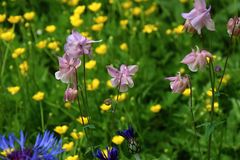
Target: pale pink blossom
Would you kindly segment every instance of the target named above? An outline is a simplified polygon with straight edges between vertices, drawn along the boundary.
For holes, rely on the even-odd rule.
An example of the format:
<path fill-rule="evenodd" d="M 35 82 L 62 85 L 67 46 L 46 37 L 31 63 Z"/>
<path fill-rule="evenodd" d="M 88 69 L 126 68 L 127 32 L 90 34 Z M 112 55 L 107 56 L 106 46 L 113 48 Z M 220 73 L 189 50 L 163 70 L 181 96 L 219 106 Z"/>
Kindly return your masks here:
<path fill-rule="evenodd" d="M 65 45 L 64 46 L 65 53 L 74 58 L 76 58 L 83 54 L 90 55 L 92 51 L 91 46 L 91 44 L 95 42 L 99 42 L 100 41 L 96 41 L 90 40 L 82 35 L 76 31 L 72 31 L 72 34 L 67 37 L 67 41 Z"/>
<path fill-rule="evenodd" d="M 197 72 L 200 69 L 201 70 L 206 66 L 207 62 L 207 58 L 211 59 L 212 57 L 211 53 L 207 52 L 209 51 L 203 50 L 199 51 L 198 47 L 196 51 L 193 48 L 192 52 L 185 56 L 183 60 L 182 59 L 181 63 L 187 64 L 189 69 L 193 72 Z"/>
<path fill-rule="evenodd" d="M 189 78 L 187 76 L 183 76 L 183 78 L 179 72 L 177 75 L 173 77 L 168 77 L 164 79 L 166 79 L 170 81 L 171 81 L 170 84 L 170 88 L 171 88 L 173 93 L 181 93 L 188 87 L 189 83 Z"/>
<path fill-rule="evenodd" d="M 134 81 L 133 83 L 132 77 L 137 71 L 138 70 L 138 66 L 137 65 L 133 65 L 127 66 L 123 64 L 120 66 L 120 70 L 119 70 L 115 68 L 111 65 L 107 66 L 107 70 L 110 76 L 112 77 L 111 82 L 114 88 L 115 87 L 119 87 L 119 91 L 122 92 L 126 92 L 128 89 L 128 87 L 131 88 L 134 86 Z"/>
<path fill-rule="evenodd" d="M 197 34 L 201 34 L 201 29 L 205 26 L 206 26 L 208 30 L 213 31 L 215 30 L 215 25 L 212 19 L 211 20 L 210 12 L 211 8 L 210 6 L 207 10 L 206 5 L 206 4 L 205 0 L 195 0 L 194 4 L 194 8 L 188 13 L 182 13 L 182 16 L 185 20 L 186 18 L 185 28 L 186 30 L 190 30 L 191 26 L 192 27 L 199 33 Z M 189 28 L 186 28 L 187 27 Z"/>
<path fill-rule="evenodd" d="M 78 92 L 77 89 L 73 88 L 67 88 L 65 92 L 64 99 L 66 101 L 71 101 L 71 102 L 75 100 L 77 97 Z"/>
<path fill-rule="evenodd" d="M 81 62 L 78 58 L 73 58 L 69 56 L 66 54 L 64 54 L 63 57 L 60 57 L 58 58 L 59 62 L 59 72 L 58 70 L 55 74 L 55 78 L 58 80 L 60 80 L 64 83 L 69 83 L 73 80 L 76 75 L 75 76 L 76 72 L 76 69 L 80 66 Z"/>
<path fill-rule="evenodd" d="M 236 36 L 240 36 L 240 17 L 233 17 L 235 18 L 230 18 L 227 25 L 227 31 L 230 36 L 232 35 Z"/>

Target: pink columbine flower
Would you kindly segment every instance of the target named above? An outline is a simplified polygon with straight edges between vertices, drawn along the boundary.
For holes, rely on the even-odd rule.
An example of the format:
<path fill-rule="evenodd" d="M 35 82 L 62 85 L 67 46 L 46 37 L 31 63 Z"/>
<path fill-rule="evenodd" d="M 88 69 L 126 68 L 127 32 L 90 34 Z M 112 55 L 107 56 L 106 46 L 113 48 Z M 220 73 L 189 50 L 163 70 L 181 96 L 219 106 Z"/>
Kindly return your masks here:
<path fill-rule="evenodd" d="M 79 56 L 84 54 L 89 55 L 90 55 L 92 51 L 91 50 L 91 43 L 98 42 L 100 41 L 94 41 L 90 40 L 83 36 L 79 33 L 76 31 L 72 31 L 72 34 L 67 37 L 67 41 L 65 45 L 64 44 L 64 49 L 66 53 L 67 54 L 72 57 L 75 58 L 79 57 Z"/>
<path fill-rule="evenodd" d="M 71 101 L 71 102 L 75 100 L 77 97 L 78 92 L 77 89 L 73 88 L 67 88 L 65 92 L 64 99 L 66 101 Z"/>
<path fill-rule="evenodd" d="M 236 36 L 240 36 L 240 17 L 233 17 L 235 18 L 230 18 L 227 25 L 227 31 L 230 36 L 232 35 Z"/>
<path fill-rule="evenodd" d="M 115 87 L 119 87 L 119 91 L 122 92 L 126 92 L 128 89 L 128 87 L 132 88 L 134 85 L 134 81 L 133 83 L 132 76 L 138 71 L 138 67 L 137 65 L 133 65 L 127 66 L 123 64 L 120 66 L 120 70 L 119 70 L 115 68 L 111 65 L 107 66 L 107 70 L 110 76 L 112 77 L 111 82 L 114 88 Z"/>
<path fill-rule="evenodd" d="M 187 64 L 189 69 L 193 72 L 197 72 L 199 68 L 201 70 L 206 66 L 207 62 L 207 58 L 210 58 L 211 60 L 212 56 L 211 53 L 207 52 L 209 51 L 203 50 L 200 51 L 198 47 L 196 51 L 193 48 L 192 52 L 185 56 L 183 60 L 182 59 L 181 63 Z"/>
<path fill-rule="evenodd" d="M 59 62 L 59 72 L 58 70 L 55 74 L 55 76 L 57 80 L 61 80 L 64 83 L 68 83 L 72 80 L 73 80 L 75 76 L 76 70 L 81 64 L 81 61 L 77 58 L 73 58 L 69 56 L 66 54 L 64 54 L 63 57 L 60 57 L 58 58 Z"/>
<path fill-rule="evenodd" d="M 183 78 L 179 72 L 175 77 L 170 77 L 164 78 L 171 81 L 170 84 L 170 88 L 171 88 L 173 93 L 181 93 L 188 87 L 189 83 L 189 78 L 187 76 L 183 76 Z"/>
<path fill-rule="evenodd" d="M 190 29 L 191 27 L 193 28 L 199 33 L 197 34 L 201 34 L 201 29 L 205 26 L 206 26 L 208 30 L 213 31 L 215 30 L 215 25 L 212 19 L 211 20 L 210 12 L 211 8 L 210 6 L 207 10 L 206 5 L 206 4 L 205 0 L 195 0 L 194 7 L 189 13 L 182 13 L 182 16 L 185 20 L 186 18 L 185 29 L 188 30 L 192 30 Z"/>

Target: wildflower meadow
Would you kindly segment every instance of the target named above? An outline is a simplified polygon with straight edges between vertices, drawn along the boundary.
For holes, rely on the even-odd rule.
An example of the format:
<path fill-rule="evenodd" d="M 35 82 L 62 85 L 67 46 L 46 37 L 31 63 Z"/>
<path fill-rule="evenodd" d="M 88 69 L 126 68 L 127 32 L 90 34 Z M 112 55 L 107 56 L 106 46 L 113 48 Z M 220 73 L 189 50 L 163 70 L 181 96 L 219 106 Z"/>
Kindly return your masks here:
<path fill-rule="evenodd" d="M 240 76 L 240 42 L 240 0 L 88 0 L 0 0 L 0 160 L 162 160 L 240 160 Z"/>

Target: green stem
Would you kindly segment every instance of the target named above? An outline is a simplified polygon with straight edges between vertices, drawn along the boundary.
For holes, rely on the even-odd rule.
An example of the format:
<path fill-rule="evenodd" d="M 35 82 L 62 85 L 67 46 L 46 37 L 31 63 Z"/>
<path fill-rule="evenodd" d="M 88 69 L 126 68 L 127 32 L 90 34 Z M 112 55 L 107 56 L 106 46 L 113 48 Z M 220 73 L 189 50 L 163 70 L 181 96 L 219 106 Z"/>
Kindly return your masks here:
<path fill-rule="evenodd" d="M 214 92 L 215 84 L 215 79 L 213 66 L 212 59 L 210 59 L 209 64 L 209 74 L 211 83 L 212 93 L 211 107 L 210 120 L 210 126 L 211 128 L 213 124 L 214 114 L 214 106 L 215 90 Z M 213 131 L 211 132 L 210 133 L 208 141 L 208 160 L 210 160 L 211 156 L 211 149 L 212 135 Z"/>
<path fill-rule="evenodd" d="M 137 152 L 135 155 L 134 153 L 134 158 L 137 160 L 141 160 L 140 156 Z"/>
<path fill-rule="evenodd" d="M 87 91 L 86 78 L 86 68 L 85 63 L 86 65 L 86 58 L 84 53 L 83 58 L 83 65 L 84 63 L 83 67 L 84 81 L 84 90 L 85 94 L 86 104 L 87 105 L 86 107 L 88 110 L 88 100 Z"/>
<path fill-rule="evenodd" d="M 42 102 L 40 102 L 40 108 L 41 120 L 42 132 L 43 134 L 45 129 L 44 126 L 44 116 L 43 111 Z"/>
<path fill-rule="evenodd" d="M 3 60 L 1 72 L 1 76 L 0 77 L 3 77 L 4 72 L 6 63 L 9 50 L 9 43 L 6 44 L 6 49 Z M 5 44 L 5 43 L 4 42 L 4 44 Z"/>
<path fill-rule="evenodd" d="M 220 86 L 221 88 L 222 81 L 224 77 L 227 66 L 228 60 L 230 56 L 230 53 L 233 51 L 228 51 L 230 52 L 227 52 L 227 55 L 224 65 L 223 73 L 221 77 L 220 81 L 217 88 L 217 92 L 219 95 Z M 234 32 L 236 25 L 238 22 L 238 18 L 235 22 L 234 26 L 232 30 L 232 33 Z M 231 34 L 230 39 L 230 43 L 232 43 L 233 35 L 233 34 Z M 230 47 L 231 50 L 232 50 L 233 47 Z"/>
<path fill-rule="evenodd" d="M 200 148 L 200 144 L 198 140 L 197 132 L 196 123 L 194 116 L 193 107 L 193 96 L 192 92 L 193 94 L 191 79 L 189 75 L 188 77 L 189 81 L 190 95 L 190 109 L 192 121 L 193 129 L 194 129 L 195 139 L 197 141 L 199 156 L 202 155 Z"/>

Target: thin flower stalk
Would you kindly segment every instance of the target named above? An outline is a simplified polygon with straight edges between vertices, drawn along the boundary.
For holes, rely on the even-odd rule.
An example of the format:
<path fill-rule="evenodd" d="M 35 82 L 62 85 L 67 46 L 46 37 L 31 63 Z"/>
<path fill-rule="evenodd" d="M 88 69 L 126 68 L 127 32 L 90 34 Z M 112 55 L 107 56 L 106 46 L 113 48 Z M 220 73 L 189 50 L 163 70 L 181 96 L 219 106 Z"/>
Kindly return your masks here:
<path fill-rule="evenodd" d="M 230 52 L 231 54 L 230 50 L 228 53 L 227 51 L 227 55 L 224 65 L 223 73 L 220 79 L 220 81 L 217 88 L 217 92 L 219 95 L 219 92 L 223 79 L 224 76 L 226 71 L 228 60 L 230 56 Z M 233 34 L 234 29 L 235 31 L 236 23 L 237 25 L 239 18 L 236 22 L 235 20 L 234 28 L 233 26 L 232 32 Z M 233 36 L 233 35 L 232 33 L 230 37 L 230 42 L 232 42 Z M 231 48 L 232 50 L 232 47 Z"/>
<path fill-rule="evenodd" d="M 40 108 L 41 122 L 42 132 L 43 134 L 45 130 L 44 121 L 44 116 L 43 109 L 42 102 L 40 102 Z"/>
<path fill-rule="evenodd" d="M 188 77 L 189 82 L 190 94 L 190 104 L 189 102 L 190 109 L 192 120 L 193 129 L 194 129 L 195 138 L 197 142 L 198 151 L 201 156 L 202 154 L 200 148 L 200 144 L 198 140 L 197 132 L 196 123 L 194 116 L 193 109 L 193 93 L 191 79 L 189 75 Z"/>
<path fill-rule="evenodd" d="M 215 77 L 213 64 L 211 59 L 209 62 L 209 73 L 211 84 L 212 95 L 211 104 L 210 120 L 210 127 L 214 126 L 213 125 L 214 115 L 214 109 L 215 93 L 214 89 L 215 87 Z M 208 139 L 208 151 L 207 156 L 208 158 L 206 159 L 210 160 L 211 158 L 211 152 L 212 136 L 213 132 L 214 131 L 210 132 Z"/>

